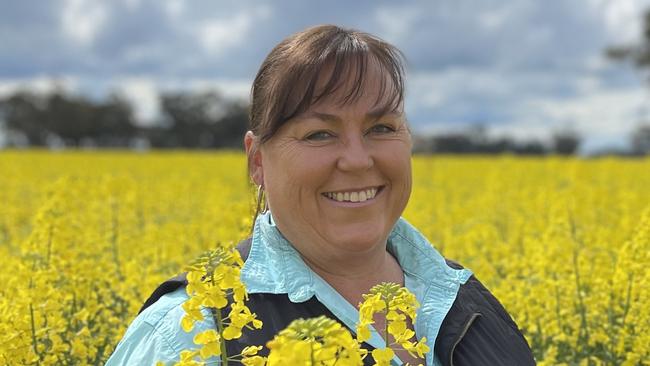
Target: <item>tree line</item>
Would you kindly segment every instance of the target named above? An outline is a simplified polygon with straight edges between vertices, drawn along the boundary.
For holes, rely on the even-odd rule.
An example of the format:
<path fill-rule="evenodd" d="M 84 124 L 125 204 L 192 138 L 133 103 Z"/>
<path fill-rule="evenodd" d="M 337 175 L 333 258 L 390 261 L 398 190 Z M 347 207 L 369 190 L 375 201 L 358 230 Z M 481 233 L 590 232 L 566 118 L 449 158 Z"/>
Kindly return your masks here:
<path fill-rule="evenodd" d="M 137 125 L 132 104 L 116 93 L 101 101 L 57 90 L 47 95 L 21 91 L 0 100 L 0 123 L 4 123 L 5 145 L 12 147 L 66 147 L 131 148 L 242 149 L 242 136 L 248 128 L 248 104 L 244 101 L 225 98 L 216 91 L 196 92 L 170 92 L 159 95 L 160 113 L 159 120 L 150 126 Z M 418 153 L 490 154 L 507 153 L 527 155 L 559 154 L 564 155 L 576 154 L 582 139 L 574 130 L 555 131 L 549 141 L 531 140 L 520 140 L 507 136 L 489 138 L 486 125 L 475 125 L 459 132 L 440 133 L 432 136 L 414 136 L 414 151 Z M 621 151 L 608 151 L 608 153 L 631 155 L 642 155 L 650 152 L 650 126 L 641 125 L 630 137 L 631 150 Z"/>
<path fill-rule="evenodd" d="M 7 146 L 62 147 L 116 147 L 125 148 L 134 147 L 203 149 L 218 148 L 240 148 L 243 135 L 248 127 L 248 105 L 241 101 L 228 99 L 213 91 L 196 93 L 188 92 L 165 93 L 160 95 L 160 117 L 156 123 L 148 127 L 138 125 L 135 118 L 133 106 L 124 98 L 115 94 L 101 101 L 96 101 L 86 97 L 67 93 L 59 90 L 49 94 L 39 94 L 27 92 L 18 92 L 0 100 L 0 121 L 4 121 L 5 138 Z"/>
<path fill-rule="evenodd" d="M 69 94 L 59 90 L 47 95 L 24 92 L 19 92 L 0 100 L 0 120 L 4 120 L 8 146 L 61 147 L 117 147 L 124 148 L 135 147 L 200 149 L 223 148 L 242 148 L 242 138 L 248 127 L 248 105 L 242 101 L 226 99 L 214 91 L 198 93 L 186 92 L 160 94 L 160 120 L 148 127 L 139 126 L 136 122 L 132 105 L 123 97 L 112 95 L 104 101 L 94 101 L 86 97 Z M 542 154 L 550 153 L 575 154 L 581 139 L 574 133 L 564 133 L 556 135 L 551 145 L 535 141 L 520 141 L 507 137 L 492 140 L 487 137 L 484 127 L 475 127 L 464 132 L 426 137 L 415 136 L 415 151 L 423 153 L 489 153 Z"/>

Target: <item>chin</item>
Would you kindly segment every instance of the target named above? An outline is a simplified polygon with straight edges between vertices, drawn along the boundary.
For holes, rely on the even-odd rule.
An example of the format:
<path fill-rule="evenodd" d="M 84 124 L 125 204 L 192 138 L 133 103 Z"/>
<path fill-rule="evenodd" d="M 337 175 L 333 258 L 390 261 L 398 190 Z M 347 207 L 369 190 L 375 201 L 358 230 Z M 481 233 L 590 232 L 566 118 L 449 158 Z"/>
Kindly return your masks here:
<path fill-rule="evenodd" d="M 338 246 L 348 251 L 361 252 L 369 251 L 379 245 L 385 246 L 388 235 L 388 233 L 384 233 L 384 227 L 372 226 L 365 226 L 354 228 L 347 228 L 344 230 L 335 231 L 333 237 L 333 242 Z"/>

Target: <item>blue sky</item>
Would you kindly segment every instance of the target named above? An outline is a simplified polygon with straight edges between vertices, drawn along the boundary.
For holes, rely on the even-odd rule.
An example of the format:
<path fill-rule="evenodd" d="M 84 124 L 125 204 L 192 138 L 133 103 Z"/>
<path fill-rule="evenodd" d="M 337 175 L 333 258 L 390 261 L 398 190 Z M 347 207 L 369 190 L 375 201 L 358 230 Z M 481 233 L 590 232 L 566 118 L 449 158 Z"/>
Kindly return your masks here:
<path fill-rule="evenodd" d="M 57 86 L 100 99 L 111 91 L 118 91 L 133 100 L 140 123 L 145 125 L 156 119 L 158 92 L 166 90 L 201 90 L 217 88 L 229 96 L 247 98 L 251 82 L 262 60 L 274 45 L 288 35 L 311 25 L 329 23 L 355 28 L 378 35 L 400 48 L 407 57 L 407 114 L 413 129 L 421 134 L 462 129 L 477 123 L 487 124 L 492 135 L 546 138 L 554 131 L 570 128 L 584 136 L 583 152 L 606 146 L 624 146 L 630 131 L 642 120 L 650 120 L 649 92 L 643 84 L 644 76 L 629 65 L 611 63 L 603 57 L 603 50 L 610 45 L 639 42 L 642 11 L 650 6 L 650 0 L 545 0 L 309 1 L 290 0 L 280 1 L 87 0 L 19 1 L 0 0 L 0 97 L 21 88 L 46 92 Z"/>

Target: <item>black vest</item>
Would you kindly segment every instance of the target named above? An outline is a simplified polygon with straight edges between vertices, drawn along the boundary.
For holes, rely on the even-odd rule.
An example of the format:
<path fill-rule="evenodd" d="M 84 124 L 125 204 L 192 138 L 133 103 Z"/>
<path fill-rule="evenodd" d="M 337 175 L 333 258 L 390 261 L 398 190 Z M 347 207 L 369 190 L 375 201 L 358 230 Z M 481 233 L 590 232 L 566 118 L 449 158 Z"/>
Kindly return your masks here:
<path fill-rule="evenodd" d="M 535 365 L 533 355 L 525 339 L 512 319 L 495 297 L 473 276 L 461 287 L 451 308 L 444 319 L 435 342 L 434 351 L 444 366 L 481 366 L 485 365 L 514 366 L 522 366 Z M 225 342 L 229 356 L 241 353 L 244 347 L 252 345 L 264 345 L 295 319 L 316 317 L 322 315 L 339 321 L 327 308 L 314 297 L 302 303 L 292 303 L 286 294 L 273 294 L 255 293 L 249 295 L 247 306 L 263 323 L 262 329 L 251 330 L 243 328 L 241 338 Z M 139 311 L 141 312 L 164 295 L 187 285 L 186 274 L 184 273 L 162 283 L 147 300 Z M 238 243 L 237 248 L 245 262 L 250 250 L 251 238 Z M 370 353 L 375 348 L 364 342 L 361 346 L 370 351 L 363 364 L 371 366 L 374 362 Z M 448 265 L 461 270 L 460 264 L 447 260 Z M 222 310 L 222 317 L 227 315 L 230 308 L 226 307 Z M 268 350 L 264 347 L 260 355 L 267 355 Z"/>

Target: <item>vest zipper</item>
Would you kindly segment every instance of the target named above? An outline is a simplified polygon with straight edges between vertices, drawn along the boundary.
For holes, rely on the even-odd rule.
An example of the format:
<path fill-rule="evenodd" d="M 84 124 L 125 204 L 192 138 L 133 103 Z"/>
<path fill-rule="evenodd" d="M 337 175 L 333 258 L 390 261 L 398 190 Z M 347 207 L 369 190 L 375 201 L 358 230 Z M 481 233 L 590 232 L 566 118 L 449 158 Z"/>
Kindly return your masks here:
<path fill-rule="evenodd" d="M 466 334 L 473 322 L 479 317 L 483 315 L 479 313 L 473 313 L 469 319 L 464 326 L 461 332 L 455 342 L 453 343 L 450 354 L 450 358 L 449 362 L 450 366 L 454 366 L 453 358 L 455 350 L 457 346 Z"/>

